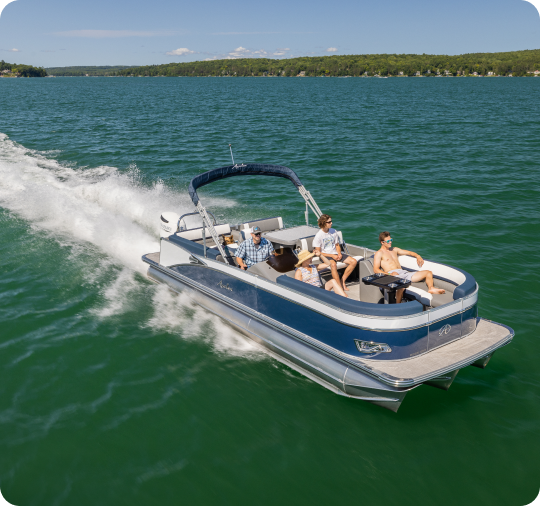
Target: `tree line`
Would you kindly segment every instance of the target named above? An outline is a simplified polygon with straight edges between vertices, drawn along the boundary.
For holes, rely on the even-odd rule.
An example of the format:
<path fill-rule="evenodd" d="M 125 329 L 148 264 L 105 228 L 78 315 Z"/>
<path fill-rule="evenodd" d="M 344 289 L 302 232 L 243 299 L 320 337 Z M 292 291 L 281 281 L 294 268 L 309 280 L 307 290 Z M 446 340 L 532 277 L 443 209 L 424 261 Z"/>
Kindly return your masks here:
<path fill-rule="evenodd" d="M 77 77 L 84 76 L 111 76 L 116 75 L 117 71 L 118 71 L 130 68 L 129 66 L 72 66 L 68 67 L 50 67 L 45 69 L 50 75 L 59 76 Z"/>
<path fill-rule="evenodd" d="M 30 65 L 18 64 L 13 63 L 13 64 L 8 63 L 1 59 L 0 64 L 0 73 L 6 70 L 10 71 L 10 74 L 15 75 L 22 77 L 46 77 L 47 73 L 45 69 L 41 67 L 35 67 Z"/>
<path fill-rule="evenodd" d="M 472 75 L 529 76 L 540 69 L 540 49 L 499 53 L 475 53 L 452 56 L 447 55 L 387 54 L 341 55 L 314 57 L 303 57 L 279 60 L 260 58 L 201 61 L 134 67 L 117 70 L 113 75 L 120 76 L 227 76 L 231 77 L 250 76 L 376 76 L 401 76 Z"/>

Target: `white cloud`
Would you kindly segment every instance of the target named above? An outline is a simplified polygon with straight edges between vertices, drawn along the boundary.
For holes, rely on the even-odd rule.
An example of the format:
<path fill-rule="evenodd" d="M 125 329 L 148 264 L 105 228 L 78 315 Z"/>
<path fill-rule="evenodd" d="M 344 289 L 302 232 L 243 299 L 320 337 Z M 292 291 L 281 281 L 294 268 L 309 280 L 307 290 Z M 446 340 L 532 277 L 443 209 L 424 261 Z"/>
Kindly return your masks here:
<path fill-rule="evenodd" d="M 334 47 L 330 47 L 326 49 L 326 52 L 337 52 L 338 50 L 338 49 Z"/>
<path fill-rule="evenodd" d="M 234 60 L 239 58 L 232 56 L 228 56 L 218 55 L 212 57 L 206 58 L 202 61 L 206 61 L 225 60 Z"/>
<path fill-rule="evenodd" d="M 227 60 L 245 58 L 271 58 L 277 56 L 292 56 L 288 53 L 291 48 L 279 48 L 273 51 L 262 49 L 253 50 L 242 46 L 240 46 L 227 53 L 201 53 L 212 55 L 202 61 Z"/>
<path fill-rule="evenodd" d="M 197 54 L 197 52 L 195 51 L 190 50 L 187 48 L 179 48 L 172 51 L 166 52 L 166 55 L 175 56 L 182 56 L 190 54 Z"/>
<path fill-rule="evenodd" d="M 15 48 L 11 49 L 7 50 L 7 51 L 12 52 L 20 52 L 20 50 Z"/>
<path fill-rule="evenodd" d="M 165 36 L 174 35 L 176 32 L 158 31 L 160 32 L 146 31 L 116 30 L 70 30 L 72 31 L 55 32 L 54 35 L 65 37 L 95 38 L 113 38 L 136 37 L 146 37 Z"/>
<path fill-rule="evenodd" d="M 228 53 L 229 56 L 238 57 L 236 58 L 249 57 L 252 53 L 252 52 L 246 48 L 245 48 L 241 46 Z"/>

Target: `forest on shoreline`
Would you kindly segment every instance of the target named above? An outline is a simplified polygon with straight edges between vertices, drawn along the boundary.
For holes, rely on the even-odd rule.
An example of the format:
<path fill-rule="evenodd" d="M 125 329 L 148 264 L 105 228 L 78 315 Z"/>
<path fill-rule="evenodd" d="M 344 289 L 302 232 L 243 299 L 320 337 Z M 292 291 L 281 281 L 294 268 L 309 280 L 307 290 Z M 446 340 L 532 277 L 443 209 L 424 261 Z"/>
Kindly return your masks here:
<path fill-rule="evenodd" d="M 254 76 L 359 76 L 435 76 L 439 75 L 456 76 L 483 75 L 506 76 L 533 76 L 535 71 L 540 71 L 540 49 L 500 53 L 475 53 L 452 56 L 446 55 L 387 54 L 341 55 L 314 57 L 303 57 L 277 60 L 260 58 L 199 61 L 127 68 L 113 72 L 117 76 L 226 76 L 231 77 Z"/>
<path fill-rule="evenodd" d="M 1 59 L 0 64 L 0 76 L 11 77 L 46 77 L 47 73 L 44 68 L 38 67 L 34 67 L 30 65 L 18 64 L 10 64 Z"/>
<path fill-rule="evenodd" d="M 194 77 L 207 76 L 234 77 L 257 76 L 280 77 L 303 76 L 332 76 L 336 77 L 355 76 L 423 76 L 427 77 L 442 76 L 527 76 L 540 75 L 540 50 L 526 50 L 521 51 L 498 53 L 475 53 L 452 56 L 446 55 L 385 54 L 349 55 L 340 55 L 316 57 L 303 57 L 277 60 L 260 58 L 199 61 L 135 67 L 119 66 L 88 66 L 43 68 L 0 61 L 0 75 L 6 77 L 44 77 L 48 75 L 63 76 L 116 76 L 120 77 L 143 76 L 190 76 Z"/>
<path fill-rule="evenodd" d="M 129 66 L 73 66 L 69 67 L 51 67 L 45 68 L 49 75 L 71 77 L 82 77 L 86 76 L 90 77 L 101 76 L 115 76 L 119 70 L 120 71 L 130 68 Z"/>

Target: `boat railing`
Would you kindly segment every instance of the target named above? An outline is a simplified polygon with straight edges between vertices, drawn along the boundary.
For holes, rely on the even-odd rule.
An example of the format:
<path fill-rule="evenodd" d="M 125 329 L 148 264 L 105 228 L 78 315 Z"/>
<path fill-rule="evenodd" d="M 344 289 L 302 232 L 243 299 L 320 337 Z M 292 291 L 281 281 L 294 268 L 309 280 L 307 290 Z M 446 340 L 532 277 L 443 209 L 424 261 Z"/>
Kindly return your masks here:
<path fill-rule="evenodd" d="M 180 232 L 194 229 L 198 228 L 202 228 L 199 226 L 195 227 L 187 228 L 187 224 L 184 219 L 185 217 L 190 216 L 200 216 L 199 212 L 194 212 L 190 213 L 186 213 L 181 216 L 180 217 L 178 221 L 178 227 L 177 227 Z M 208 211 L 206 212 L 212 217 L 214 227 L 217 223 L 217 221 L 215 217 L 212 212 Z M 181 226 L 183 219 L 186 226 L 186 227 Z"/>

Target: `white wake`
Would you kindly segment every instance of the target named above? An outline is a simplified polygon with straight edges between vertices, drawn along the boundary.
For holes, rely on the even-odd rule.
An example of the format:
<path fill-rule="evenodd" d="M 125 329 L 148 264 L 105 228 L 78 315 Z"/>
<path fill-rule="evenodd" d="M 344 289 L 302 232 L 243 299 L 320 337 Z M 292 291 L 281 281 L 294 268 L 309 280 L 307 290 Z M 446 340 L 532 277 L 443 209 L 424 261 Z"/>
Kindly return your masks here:
<path fill-rule="evenodd" d="M 68 242 L 74 252 L 85 250 L 85 245 L 89 245 L 106 254 L 108 260 L 101 261 L 85 273 L 86 278 L 102 279 L 99 268 L 109 270 L 112 264 L 116 265 L 115 276 L 100 289 L 104 305 L 91 311 L 97 316 L 104 318 L 130 311 L 131 296 L 143 290 L 134 273 L 146 274 L 147 266 L 141 259 L 142 254 L 159 251 L 159 217 L 163 211 L 174 211 L 180 214 L 193 211 L 193 205 L 187 195 L 170 189 L 161 180 L 149 185 L 144 183 L 136 166 L 123 173 L 114 167 L 104 166 L 93 168 L 74 169 L 63 165 L 45 154 L 30 150 L 12 141 L 4 134 L 0 133 L 0 206 L 28 222 L 33 229 L 46 232 L 60 243 Z M 176 297 L 160 289 L 156 289 L 153 298 L 154 317 L 144 324 L 160 331 L 168 331 L 188 337 L 194 328 L 202 329 L 206 322 L 215 329 L 209 333 L 214 335 L 212 347 L 218 351 L 230 350 L 233 354 L 248 352 L 252 347 L 243 338 L 203 311 L 196 310 L 196 318 L 187 318 L 179 308 L 191 306 L 188 300 Z M 233 206 L 234 202 L 221 199 L 215 202 L 221 207 Z M 163 307 L 171 311 L 169 315 L 164 314 Z"/>

